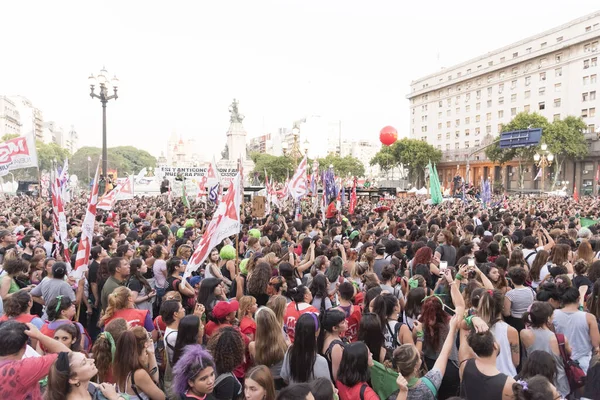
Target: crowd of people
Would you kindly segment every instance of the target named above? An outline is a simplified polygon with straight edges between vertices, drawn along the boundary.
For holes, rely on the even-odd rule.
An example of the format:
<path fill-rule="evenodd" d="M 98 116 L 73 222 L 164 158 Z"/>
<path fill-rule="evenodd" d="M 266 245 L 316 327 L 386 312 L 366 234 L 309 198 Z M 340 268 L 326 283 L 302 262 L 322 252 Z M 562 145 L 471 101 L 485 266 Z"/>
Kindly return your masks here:
<path fill-rule="evenodd" d="M 299 215 L 294 207 L 275 209 L 264 218 L 252 218 L 250 201 L 242 203 L 240 232 L 212 249 L 206 261 L 189 277 L 183 273 L 210 221 L 214 206 L 201 202 L 186 208 L 180 200 L 170 204 L 166 195 L 119 201 L 112 212 L 98 211 L 87 272 L 75 280 L 73 269 L 87 204 L 83 195 L 66 204 L 70 258 L 54 238 L 52 216 L 48 203 L 26 196 L 0 198 L 0 399 L 142 399 L 295 400 L 456 399 L 517 400 L 600 399 L 600 207 L 597 199 L 513 197 L 505 201 L 493 198 L 491 205 L 451 198 L 439 205 L 428 205 L 425 198 L 411 197 L 382 200 L 359 199 L 353 214 L 332 204 L 325 213 L 304 204 Z"/>

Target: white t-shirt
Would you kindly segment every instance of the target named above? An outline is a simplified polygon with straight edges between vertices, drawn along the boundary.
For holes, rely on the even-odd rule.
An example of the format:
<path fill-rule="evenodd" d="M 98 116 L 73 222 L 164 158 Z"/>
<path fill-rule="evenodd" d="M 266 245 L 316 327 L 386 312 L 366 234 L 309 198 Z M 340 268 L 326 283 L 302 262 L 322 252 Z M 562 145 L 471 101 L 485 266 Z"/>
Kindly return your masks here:
<path fill-rule="evenodd" d="M 169 362 L 170 362 L 172 366 L 172 363 L 174 352 L 178 331 L 174 329 L 167 327 L 164 333 L 164 343 L 169 358 Z"/>

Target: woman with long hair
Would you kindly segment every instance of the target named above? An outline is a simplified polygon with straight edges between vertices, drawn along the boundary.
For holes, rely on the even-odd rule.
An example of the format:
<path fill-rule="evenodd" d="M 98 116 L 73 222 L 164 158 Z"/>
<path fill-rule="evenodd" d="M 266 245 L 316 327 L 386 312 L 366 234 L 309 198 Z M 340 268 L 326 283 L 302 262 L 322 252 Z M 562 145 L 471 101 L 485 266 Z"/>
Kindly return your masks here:
<path fill-rule="evenodd" d="M 141 326 L 145 327 L 149 331 L 153 331 L 154 329 L 151 315 L 149 310 L 139 309 L 134 308 L 133 296 L 129 288 L 122 286 L 115 289 L 108 297 L 108 306 L 103 316 L 100 321 L 101 325 L 105 325 L 115 318 L 122 318 L 131 324 L 132 327 Z"/>
<path fill-rule="evenodd" d="M 390 353 L 397 347 L 403 344 L 414 342 L 411 332 L 408 326 L 398 321 L 398 317 L 402 311 L 398 299 L 390 293 L 384 293 L 374 299 L 372 312 L 378 315 L 382 328 L 382 332 L 385 338 L 384 345 Z"/>
<path fill-rule="evenodd" d="M 254 338 L 256 331 L 256 323 L 254 320 L 254 316 L 257 310 L 257 303 L 256 299 L 252 296 L 243 296 L 239 302 L 238 316 L 239 326 L 241 333 L 247 336 L 250 341 L 254 340 Z"/>
<path fill-rule="evenodd" d="M 273 377 L 268 367 L 261 365 L 257 365 L 249 371 L 246 375 L 244 387 L 244 392 L 245 400 L 275 400 L 275 390 Z"/>
<path fill-rule="evenodd" d="M 272 274 L 271 266 L 268 262 L 259 261 L 248 275 L 247 282 L 246 281 L 248 295 L 255 297 L 259 307 L 265 305 L 269 299 L 269 296 L 267 292 L 268 287 Z"/>
<path fill-rule="evenodd" d="M 89 351 L 91 344 L 91 339 L 82 325 L 78 322 L 74 322 L 73 319 L 76 313 L 75 303 L 68 297 L 60 295 L 48 302 L 47 307 L 48 322 L 44 323 L 40 331 L 47 336 L 53 338 L 56 329 L 63 324 L 75 324 L 80 331 L 82 340 L 76 345 L 85 351 Z"/>
<path fill-rule="evenodd" d="M 210 253 L 204 269 L 205 279 L 210 278 L 214 278 L 222 280 L 227 286 L 231 286 L 232 282 L 228 279 L 223 276 L 221 272 L 220 265 L 220 259 L 219 250 L 215 247 Z"/>
<path fill-rule="evenodd" d="M 285 324 L 284 320 L 287 306 L 288 304 L 286 298 L 283 296 L 276 296 L 271 297 L 267 303 L 266 307 L 273 311 L 282 330 L 287 338 L 287 334 L 285 332 Z"/>
<path fill-rule="evenodd" d="M 562 396 L 567 396 L 571 391 L 567 377 L 565 373 L 565 369 L 559 348 L 558 340 L 554 332 L 549 329 L 552 324 L 554 310 L 548 302 L 542 302 L 536 301 L 531 306 L 529 310 L 523 314 L 523 319 L 528 328 L 520 331 L 520 339 L 528 355 L 535 351 L 543 351 L 549 353 L 553 357 L 556 362 L 557 368 L 557 375 L 554 384 Z M 570 353 L 570 346 L 567 338 L 565 336 L 565 349 Z"/>
<path fill-rule="evenodd" d="M 271 297 L 277 295 L 285 295 L 287 288 L 287 283 L 284 277 L 280 276 L 276 276 L 271 278 L 270 278 L 267 290 L 267 294 Z"/>
<path fill-rule="evenodd" d="M 234 400 L 241 394 L 242 386 L 234 374 L 234 370 L 243 363 L 244 359 L 245 351 L 244 341 L 240 332 L 233 327 L 227 326 L 218 330 L 209 340 L 207 347 L 208 351 L 213 355 L 216 371 L 216 378 L 214 390 L 214 396 L 221 400 Z"/>
<path fill-rule="evenodd" d="M 130 276 L 127 282 L 127 286 L 131 291 L 135 308 L 138 309 L 152 311 L 152 303 L 156 295 L 156 291 L 152 289 L 152 288 L 144 276 L 148 271 L 148 266 L 141 259 L 137 258 L 130 261 Z"/>
<path fill-rule="evenodd" d="M 186 268 L 181 259 L 177 257 L 172 257 L 167 262 L 167 269 L 168 277 L 166 281 L 167 283 L 165 290 L 165 292 L 174 291 L 178 291 L 182 296 L 182 303 L 187 312 L 191 312 L 195 305 L 195 298 L 196 293 L 193 287 L 187 280 L 183 278 L 183 274 Z"/>
<path fill-rule="evenodd" d="M 317 378 L 322 377 L 330 379 L 329 369 L 326 359 L 318 354 L 316 337 L 319 331 L 319 326 L 318 317 L 314 312 L 301 314 L 295 324 L 295 340 L 285 355 L 281 371 L 281 376 L 287 384 L 300 383 L 304 382 L 308 383 Z"/>
<path fill-rule="evenodd" d="M 176 365 L 185 347 L 192 344 L 202 344 L 203 328 L 201 319 L 196 315 L 185 315 L 179 322 L 176 339 L 173 351 L 172 365 Z"/>
<path fill-rule="evenodd" d="M 406 297 L 405 307 L 403 313 L 403 323 L 408 326 L 411 331 L 412 331 L 414 324 L 421 312 L 422 303 L 426 295 L 425 288 L 421 287 L 414 287 L 409 290 Z"/>
<path fill-rule="evenodd" d="M 44 325 L 44 321 L 36 315 L 30 313 L 33 305 L 33 301 L 31 295 L 26 291 L 18 291 L 12 295 L 6 300 L 4 302 L 4 314 L 0 318 L 0 323 L 9 320 L 14 320 L 23 323 L 31 323 L 39 329 Z"/>
<path fill-rule="evenodd" d="M 215 365 L 211 355 L 198 344 L 194 344 L 186 347 L 181 358 L 173 368 L 174 379 L 172 388 L 174 393 L 182 399 L 209 399 L 214 390 L 215 382 Z"/>
<path fill-rule="evenodd" d="M 537 375 L 545 376 L 550 382 L 555 382 L 558 370 L 557 369 L 556 360 L 547 352 L 537 350 L 530 353 L 523 364 L 517 379 L 522 380 L 531 378 Z"/>
<path fill-rule="evenodd" d="M 258 310 L 256 316 L 257 329 L 254 341 L 250 342 L 248 348 L 250 355 L 256 365 L 266 365 L 271 371 L 271 373 L 275 380 L 276 385 L 279 389 L 284 386 L 281 377 L 281 369 L 284 357 L 288 347 L 280 325 L 274 312 L 270 308 L 264 307 Z"/>
<path fill-rule="evenodd" d="M 358 340 L 364 342 L 367 346 L 372 355 L 373 359 L 378 362 L 383 363 L 386 357 L 385 339 L 381 325 L 380 317 L 377 314 L 369 312 L 362 315 L 360 322 L 358 333 Z"/>
<path fill-rule="evenodd" d="M 547 264 L 549 256 L 549 252 L 545 250 L 541 250 L 537 252 L 537 253 L 530 269 L 529 274 L 529 279 L 531 282 L 531 287 L 535 289 L 540 285 L 541 281 L 540 277 L 540 273 L 543 267 Z"/>
<path fill-rule="evenodd" d="M 29 270 L 29 262 L 20 258 L 16 258 L 14 259 L 4 260 L 3 266 L 4 274 L 0 280 L 0 297 L 4 300 L 8 299 L 12 294 L 21 290 L 21 288 L 17 282 L 17 278 L 21 277 L 21 275 L 28 274 Z M 31 291 L 34 286 L 27 286 L 25 290 Z"/>
<path fill-rule="evenodd" d="M 313 279 L 310 285 L 310 289 L 313 299 L 311 305 L 318 310 L 321 314 L 332 307 L 331 299 L 330 301 L 329 296 L 329 282 L 327 278 L 324 274 L 317 274 Z"/>
<path fill-rule="evenodd" d="M 520 249 L 514 249 L 511 254 L 509 259 L 509 263 L 508 265 L 509 269 L 512 267 L 517 267 L 524 268 L 527 272 L 529 269 L 529 264 L 525 261 L 523 253 Z"/>
<path fill-rule="evenodd" d="M 577 249 L 577 253 L 574 259 L 577 260 L 582 259 L 590 265 L 594 262 L 596 253 L 594 252 L 590 243 L 588 240 L 582 240 L 579 245 Z"/>
<path fill-rule="evenodd" d="M 302 285 L 294 289 L 288 290 L 288 293 L 291 297 L 293 301 L 288 304 L 284 317 L 285 328 L 291 342 L 294 343 L 295 333 L 295 328 L 300 317 L 305 313 L 315 313 L 318 315 L 318 311 L 315 307 L 311 306 L 312 299 L 312 295 L 309 289 L 306 286 Z"/>
<path fill-rule="evenodd" d="M 491 264 L 485 275 L 491 283 L 494 289 L 498 290 L 505 294 L 510 288 L 506 279 L 505 275 L 505 271 L 501 268 L 500 268 L 493 264 Z"/>
<path fill-rule="evenodd" d="M 317 347 L 319 352 L 327 361 L 332 381 L 335 381 L 345 345 L 342 340 L 348 327 L 345 315 L 342 311 L 334 309 L 326 311 L 320 315 L 320 321 L 321 325 L 319 335 L 317 341 Z"/>
<path fill-rule="evenodd" d="M 116 387 L 118 392 L 127 394 L 130 400 L 142 400 L 146 399 L 155 400 L 165 400 L 165 393 L 158 387 L 159 375 L 157 364 L 154 352 L 154 345 L 149 337 L 147 332 L 143 327 L 139 326 L 130 330 L 123 332 L 116 344 L 115 360 L 119 360 L 113 366 L 114 377 L 116 382 Z"/>
<path fill-rule="evenodd" d="M 66 346 L 72 351 L 82 352 L 80 345 L 81 341 L 81 333 L 75 325 L 71 324 L 63 324 L 56 328 L 53 339 L 62 343 Z"/>
<path fill-rule="evenodd" d="M 217 302 L 222 300 L 226 300 L 224 289 L 222 282 L 222 280 L 215 278 L 206 278 L 201 281 L 199 290 L 198 294 L 197 303 L 204 305 L 208 319 L 212 319 L 212 311 Z"/>
<path fill-rule="evenodd" d="M 586 305 L 589 313 L 595 317 L 597 322 L 600 327 L 600 278 L 595 281 L 592 287 L 591 293 L 588 297 Z"/>
<path fill-rule="evenodd" d="M 115 382 L 112 369 L 115 361 L 114 356 L 116 349 L 116 344 L 123 332 L 128 330 L 127 322 L 121 318 L 116 318 L 106 325 L 104 332 L 101 333 L 96 340 L 92 348 L 92 355 L 96 363 L 98 369 L 97 382 L 106 382 L 114 384 Z"/>
<path fill-rule="evenodd" d="M 524 268 L 518 267 L 511 267 L 508 272 L 508 275 L 514 287 L 514 288 L 506 293 L 504 297 L 503 315 L 508 323 L 519 331 L 524 328 L 522 317 L 523 313 L 528 309 L 535 299 L 535 292 L 529 287 L 525 286 L 525 282 L 527 277 L 527 272 Z"/>

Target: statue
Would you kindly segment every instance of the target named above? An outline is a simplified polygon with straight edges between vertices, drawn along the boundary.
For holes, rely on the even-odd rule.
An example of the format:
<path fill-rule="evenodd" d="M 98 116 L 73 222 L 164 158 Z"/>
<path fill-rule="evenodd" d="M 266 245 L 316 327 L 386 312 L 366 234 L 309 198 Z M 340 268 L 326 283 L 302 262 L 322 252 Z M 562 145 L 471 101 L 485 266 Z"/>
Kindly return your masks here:
<path fill-rule="evenodd" d="M 238 108 L 238 101 L 234 98 L 233 101 L 229 108 L 229 111 L 231 115 L 230 118 L 230 122 L 233 123 L 235 122 L 242 123 L 243 119 L 244 119 L 244 115 L 240 114 Z"/>

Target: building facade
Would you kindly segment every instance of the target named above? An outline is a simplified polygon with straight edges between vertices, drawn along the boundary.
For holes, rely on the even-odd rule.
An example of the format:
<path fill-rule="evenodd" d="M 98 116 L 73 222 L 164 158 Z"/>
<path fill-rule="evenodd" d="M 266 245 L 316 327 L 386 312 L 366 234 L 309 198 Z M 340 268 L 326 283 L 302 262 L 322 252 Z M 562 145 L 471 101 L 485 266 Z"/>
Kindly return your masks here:
<path fill-rule="evenodd" d="M 509 122 L 520 112 L 537 112 L 551 121 L 571 116 L 581 116 L 587 125 L 586 137 L 590 146 L 589 156 L 585 159 L 567 163 L 562 172 L 561 181 L 570 181 L 569 186 L 577 185 L 581 192 L 597 192 L 597 182 L 592 182 L 600 157 L 597 134 L 600 123 L 600 87 L 598 83 L 600 69 L 598 65 L 600 34 L 600 12 L 596 12 L 545 32 L 411 82 L 411 93 L 407 96 L 410 101 L 410 133 L 412 138 L 426 141 L 444 153 L 438 170 L 442 185 L 449 185 L 457 170 L 465 178 L 467 157 L 470 162 L 469 180 L 477 184 L 482 177 L 489 177 L 507 190 L 515 190 L 520 185 L 515 161 L 500 168 L 486 159 L 483 149 L 497 137 L 503 125 Z M 526 189 L 541 189 L 539 182 L 533 180 L 537 170 L 531 165 L 524 177 Z M 546 179 L 546 190 L 550 189 L 550 180 Z"/>
<path fill-rule="evenodd" d="M 10 98 L 15 104 L 19 112 L 21 125 L 21 134 L 25 135 L 34 133 L 37 140 L 44 140 L 44 123 L 42 111 L 33 106 L 30 100 L 23 96 L 10 96 Z"/>
<path fill-rule="evenodd" d="M 20 115 L 17 106 L 14 101 L 4 96 L 0 96 L 0 137 L 8 134 L 17 135 L 21 135 L 21 126 Z"/>

